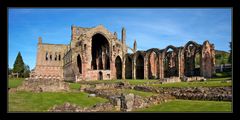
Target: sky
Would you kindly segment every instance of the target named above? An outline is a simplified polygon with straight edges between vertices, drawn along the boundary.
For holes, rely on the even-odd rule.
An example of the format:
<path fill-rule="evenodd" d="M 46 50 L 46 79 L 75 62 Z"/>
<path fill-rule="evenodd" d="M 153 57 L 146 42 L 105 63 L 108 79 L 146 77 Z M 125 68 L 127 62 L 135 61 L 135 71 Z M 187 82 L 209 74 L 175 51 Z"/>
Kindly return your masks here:
<path fill-rule="evenodd" d="M 137 50 L 146 50 L 152 48 L 164 49 L 169 45 L 180 46 L 184 46 L 187 42 L 191 40 L 195 41 L 199 44 L 203 44 L 204 40 L 209 40 L 209 42 L 214 44 L 216 50 L 230 51 L 229 43 L 232 39 L 232 8 L 133 8 L 58 8 L 8 8 L 8 64 L 10 68 L 12 68 L 18 53 L 20 51 L 25 64 L 29 65 L 30 69 L 34 69 L 36 62 L 37 47 L 38 37 L 41 36 L 43 43 L 62 44 L 69 44 L 71 39 L 71 27 L 72 25 L 84 27 L 94 27 L 101 24 L 111 32 L 117 32 L 118 39 L 121 39 L 121 30 L 123 26 L 126 30 L 126 42 L 129 47 L 133 47 L 134 40 L 136 39 L 137 43 Z"/>

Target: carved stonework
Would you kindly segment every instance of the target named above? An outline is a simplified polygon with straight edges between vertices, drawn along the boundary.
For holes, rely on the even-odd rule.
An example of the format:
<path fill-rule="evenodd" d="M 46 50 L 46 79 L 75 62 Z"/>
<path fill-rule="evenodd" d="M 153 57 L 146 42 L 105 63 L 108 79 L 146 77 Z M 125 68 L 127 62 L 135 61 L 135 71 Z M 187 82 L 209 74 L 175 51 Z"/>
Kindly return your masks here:
<path fill-rule="evenodd" d="M 127 53 L 129 47 L 126 44 L 126 29 L 122 27 L 121 39 L 117 39 L 117 32 L 112 33 L 106 29 L 103 25 L 100 25 L 92 28 L 84 28 L 75 26 L 71 26 L 72 32 L 70 44 L 66 45 L 41 43 L 43 38 L 39 37 L 38 44 L 37 57 L 35 70 L 31 73 L 31 77 L 39 78 L 40 77 L 49 78 L 53 76 L 61 78 L 63 80 L 79 81 L 84 80 L 96 80 L 125 79 L 161 79 L 170 77 L 173 78 L 185 76 L 189 77 L 196 76 L 210 77 L 214 74 L 215 54 L 214 45 L 206 41 L 201 46 L 193 41 L 189 41 L 184 47 L 175 47 L 171 45 L 166 47 L 165 49 L 152 48 L 145 51 L 137 51 L 137 42 L 134 40 L 133 48 L 130 48 L 134 53 Z M 196 61 L 197 54 L 199 55 L 201 61 Z"/>

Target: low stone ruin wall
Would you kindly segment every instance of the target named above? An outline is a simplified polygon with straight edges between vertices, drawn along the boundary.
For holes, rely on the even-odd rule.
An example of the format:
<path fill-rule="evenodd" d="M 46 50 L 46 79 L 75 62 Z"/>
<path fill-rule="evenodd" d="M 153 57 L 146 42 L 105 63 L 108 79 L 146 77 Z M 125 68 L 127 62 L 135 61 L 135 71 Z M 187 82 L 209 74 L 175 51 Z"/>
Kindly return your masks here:
<path fill-rule="evenodd" d="M 56 105 L 49 109 L 48 111 L 51 112 L 99 112 L 114 111 L 114 107 L 111 103 L 107 102 L 105 103 L 100 103 L 95 105 L 91 107 L 83 107 L 85 108 L 76 105 L 76 104 L 65 103 L 62 105 Z"/>
<path fill-rule="evenodd" d="M 157 88 L 146 86 L 135 86 L 134 89 L 136 90 L 148 92 L 153 92 L 165 94 L 170 94 L 174 96 L 179 99 L 200 100 L 206 100 L 223 101 L 232 101 L 232 88 L 230 87 L 196 87 L 178 88 Z"/>
<path fill-rule="evenodd" d="M 175 97 L 169 94 L 164 94 L 154 95 L 146 98 L 140 97 L 142 96 L 135 95 L 131 93 L 129 94 L 124 94 L 120 92 L 122 91 L 115 89 L 101 89 L 89 88 L 85 88 L 84 91 L 91 94 L 95 94 L 100 97 L 103 97 L 109 99 L 110 103 L 113 105 L 116 110 L 123 111 L 131 111 L 137 109 L 142 108 L 153 105 L 162 103 L 171 100 L 175 99 Z"/>
<path fill-rule="evenodd" d="M 232 101 L 232 96 L 231 87 L 197 87 L 193 88 L 186 88 L 171 90 L 171 95 L 172 95 L 179 99 L 197 100 L 206 100 L 223 101 Z"/>
<path fill-rule="evenodd" d="M 85 88 L 89 88 L 100 89 L 133 89 L 134 86 L 132 86 L 128 83 L 121 82 L 119 83 L 106 83 L 92 84 L 81 84 L 81 86 L 80 91 L 84 91 Z"/>
<path fill-rule="evenodd" d="M 187 77 L 186 82 L 200 81 L 205 81 L 207 80 L 203 77 L 197 76 L 195 77 Z"/>
<path fill-rule="evenodd" d="M 160 81 L 164 84 L 165 83 L 170 83 L 181 82 L 181 79 L 178 77 L 172 77 L 168 78 L 165 78 Z"/>
<path fill-rule="evenodd" d="M 25 80 L 21 86 L 17 87 L 16 91 L 22 91 L 39 92 L 51 92 L 68 91 L 69 89 L 69 83 L 64 82 L 58 79 L 50 79 L 52 80 L 46 79 L 27 79 L 29 80 Z"/>
<path fill-rule="evenodd" d="M 200 81 L 206 81 L 206 78 L 205 78 L 201 76 L 196 76 L 188 77 L 182 76 L 184 77 L 180 77 L 181 81 L 185 82 L 189 82 Z"/>

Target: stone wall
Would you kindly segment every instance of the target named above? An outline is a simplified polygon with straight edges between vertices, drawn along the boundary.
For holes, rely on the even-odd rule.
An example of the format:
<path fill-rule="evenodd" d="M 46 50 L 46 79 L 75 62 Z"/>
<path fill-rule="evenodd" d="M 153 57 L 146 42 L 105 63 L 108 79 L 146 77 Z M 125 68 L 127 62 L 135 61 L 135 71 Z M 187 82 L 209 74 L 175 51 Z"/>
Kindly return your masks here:
<path fill-rule="evenodd" d="M 171 77 L 176 77 L 189 76 L 187 77 L 195 76 L 199 73 L 201 77 L 210 77 L 214 74 L 215 54 L 214 46 L 207 39 L 202 45 L 190 40 L 184 47 L 177 47 L 170 45 L 164 49 L 152 48 L 145 50 L 137 51 L 136 39 L 134 42 L 134 49 L 130 48 L 134 53 L 128 54 L 128 47 L 126 44 L 126 29 L 122 28 L 121 40 L 118 38 L 116 32 L 113 33 L 108 30 L 102 25 L 100 25 L 91 28 L 86 28 L 74 26 L 71 27 L 71 40 L 69 45 L 41 43 L 43 39 L 39 38 L 36 65 L 35 69 L 32 73 L 30 77 L 37 78 L 41 77 L 46 78 L 55 76 L 67 80 L 75 81 L 76 82 L 84 80 L 99 80 L 99 72 L 102 71 L 102 79 L 107 80 L 116 79 L 118 74 L 118 79 L 125 79 L 126 74 L 128 78 L 151 79 L 158 79 L 171 78 L 166 80 L 170 82 L 179 82 L 179 80 Z M 196 68 L 194 59 L 192 58 L 199 53 L 200 55 L 200 71 Z M 127 56 L 131 56 L 131 66 L 125 66 L 126 58 Z M 169 49 L 174 50 L 169 52 Z"/>
<path fill-rule="evenodd" d="M 67 49 L 67 45 L 59 44 L 52 44 L 42 43 L 42 39 L 40 36 L 38 43 L 37 53 L 36 66 L 30 77 L 33 78 L 41 78 L 56 77 L 60 77 L 62 80 L 63 78 L 63 59 L 64 53 L 65 53 Z"/>
<path fill-rule="evenodd" d="M 108 111 L 106 112 L 114 111 L 114 109 L 113 105 L 108 102 L 106 103 L 99 103 L 93 106 L 89 107 L 81 107 L 75 104 L 71 104 L 67 102 L 62 105 L 55 105 L 47 111 L 52 112 L 104 112 Z"/>
<path fill-rule="evenodd" d="M 198 100 L 206 100 L 223 101 L 232 101 L 232 88 L 230 87 L 195 87 L 177 88 L 173 88 L 175 87 L 169 88 L 157 88 L 146 86 L 135 86 L 134 89 L 136 90 L 148 92 L 154 92 L 162 94 L 170 94 L 174 96 L 179 99 L 183 99 Z"/>
<path fill-rule="evenodd" d="M 39 92 L 54 92 L 65 91 L 69 91 L 69 83 L 63 82 L 62 80 L 56 79 L 28 79 L 29 80 L 25 80 L 21 86 L 17 87 L 17 91 L 22 91 Z"/>

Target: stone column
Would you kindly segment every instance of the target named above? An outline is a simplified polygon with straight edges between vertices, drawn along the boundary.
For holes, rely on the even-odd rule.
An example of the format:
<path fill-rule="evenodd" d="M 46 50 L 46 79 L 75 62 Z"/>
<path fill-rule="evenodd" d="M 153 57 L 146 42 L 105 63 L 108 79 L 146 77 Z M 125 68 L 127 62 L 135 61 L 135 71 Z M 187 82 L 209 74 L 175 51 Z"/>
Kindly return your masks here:
<path fill-rule="evenodd" d="M 163 65 L 162 58 L 162 54 L 159 54 L 158 58 L 159 56 L 159 62 L 158 60 L 159 64 L 158 68 L 159 66 L 159 78 L 162 79 L 163 79 L 162 71 L 163 71 L 162 67 Z"/>
<path fill-rule="evenodd" d="M 117 78 L 116 75 L 115 61 L 116 60 L 110 62 L 111 78 L 113 80 Z"/>
<path fill-rule="evenodd" d="M 148 66 L 149 62 L 148 64 L 148 58 L 144 58 L 144 79 L 148 79 L 148 75 L 149 73 L 148 74 L 149 70 L 148 72 Z"/>
<path fill-rule="evenodd" d="M 159 78 L 163 79 L 164 77 L 164 60 L 165 56 L 164 55 L 166 54 L 162 54 L 160 58 L 160 63 L 161 67 L 160 68 L 160 75 L 161 77 Z"/>
<path fill-rule="evenodd" d="M 122 65 L 122 79 L 125 80 L 125 58 L 123 58 Z"/>
<path fill-rule="evenodd" d="M 182 66 L 181 63 L 181 57 L 182 57 L 181 53 L 181 49 L 179 49 L 177 57 L 178 61 L 177 65 L 178 71 L 178 77 L 181 77 L 182 76 L 181 71 Z"/>
<path fill-rule="evenodd" d="M 179 51 L 179 76 L 184 76 L 184 71 L 185 67 L 184 60 L 184 51 L 185 50 L 181 49 Z"/>
<path fill-rule="evenodd" d="M 133 57 L 132 64 L 132 73 L 133 73 L 132 77 L 135 81 L 136 79 L 136 69 L 135 71 L 136 67 L 136 62 L 134 58 Z"/>

